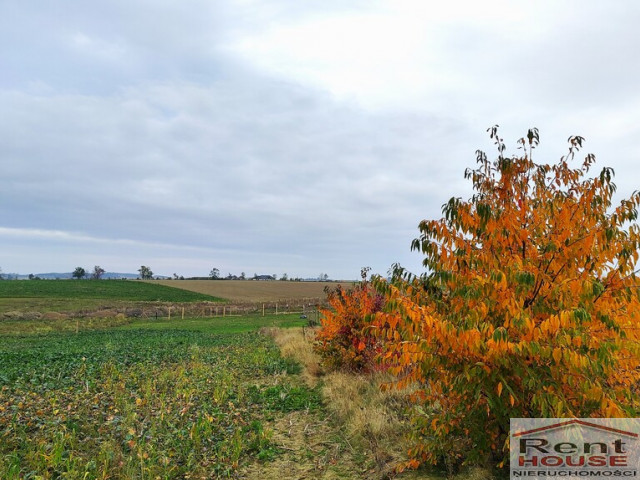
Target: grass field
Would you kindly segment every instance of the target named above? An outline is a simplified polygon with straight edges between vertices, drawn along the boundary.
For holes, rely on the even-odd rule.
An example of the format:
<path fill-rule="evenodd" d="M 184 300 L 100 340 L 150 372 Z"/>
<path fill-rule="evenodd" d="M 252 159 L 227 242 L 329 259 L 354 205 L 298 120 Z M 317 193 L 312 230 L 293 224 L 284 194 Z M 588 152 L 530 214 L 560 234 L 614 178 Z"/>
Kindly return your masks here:
<path fill-rule="evenodd" d="M 303 282 L 281 281 L 250 281 L 220 280 L 216 281 L 208 280 L 194 280 L 164 281 L 150 281 L 145 283 L 159 284 L 227 299 L 233 302 L 265 302 L 295 299 L 323 299 L 327 296 L 323 290 L 327 287 L 334 288 L 338 283 L 328 282 Z M 345 286 L 349 285 L 353 282 L 343 282 Z"/>
<path fill-rule="evenodd" d="M 147 282 L 124 280 L 103 280 L 99 281 L 81 280 L 37 280 L 35 281 L 0 281 L 0 298 L 65 298 L 140 301 L 183 302 L 206 301 L 215 301 L 220 299 L 204 293 L 175 288 L 155 282 Z"/>
<path fill-rule="evenodd" d="M 304 385 L 297 376 L 298 365 L 282 358 L 272 340 L 256 331 L 261 326 L 294 326 L 302 323 L 298 316 L 279 316 L 252 318 L 194 319 L 182 321 L 136 321 L 117 327 L 41 335 L 5 335 L 0 321 L 0 476 L 3 480 L 37 478 L 93 479 L 220 478 L 238 476 L 260 478 L 273 462 L 304 463 L 318 474 L 333 469 L 339 478 L 354 478 L 339 464 L 332 465 L 330 457 L 338 451 L 326 448 L 330 441 L 319 391 Z M 299 429 L 309 429 L 299 445 L 287 447 L 286 435 L 297 421 Z M 307 445 L 305 441 L 313 438 L 314 428 L 321 437 L 316 445 Z"/>
<path fill-rule="evenodd" d="M 126 280 L 103 280 L 99 281 L 83 280 L 25 280 L 23 281 L 0 281 L 0 312 L 15 310 L 29 310 L 43 312 L 75 311 L 86 309 L 94 309 L 106 306 L 114 306 L 134 302 L 169 302 L 173 303 L 206 302 L 219 302 L 224 300 L 202 293 L 175 288 L 154 282 L 146 282 Z"/>

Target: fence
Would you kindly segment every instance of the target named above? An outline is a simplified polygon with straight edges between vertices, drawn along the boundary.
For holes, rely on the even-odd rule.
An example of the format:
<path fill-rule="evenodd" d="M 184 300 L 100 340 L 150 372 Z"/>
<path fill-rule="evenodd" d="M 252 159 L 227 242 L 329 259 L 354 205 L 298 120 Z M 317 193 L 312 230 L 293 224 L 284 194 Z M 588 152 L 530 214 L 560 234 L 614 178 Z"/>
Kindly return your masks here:
<path fill-rule="evenodd" d="M 130 318 L 145 318 L 149 319 L 158 318 L 178 319 L 189 318 L 205 318 L 250 315 L 261 315 L 298 314 L 310 317 L 314 316 L 317 321 L 318 309 L 326 306 L 326 298 L 305 298 L 303 299 L 290 299 L 268 302 L 227 303 L 223 304 L 206 302 L 202 303 L 177 304 L 161 303 L 152 303 L 138 304 L 133 306 L 109 307 L 102 310 L 89 312 L 89 311 L 82 312 L 77 316 L 98 317 L 114 316 L 120 314 Z"/>

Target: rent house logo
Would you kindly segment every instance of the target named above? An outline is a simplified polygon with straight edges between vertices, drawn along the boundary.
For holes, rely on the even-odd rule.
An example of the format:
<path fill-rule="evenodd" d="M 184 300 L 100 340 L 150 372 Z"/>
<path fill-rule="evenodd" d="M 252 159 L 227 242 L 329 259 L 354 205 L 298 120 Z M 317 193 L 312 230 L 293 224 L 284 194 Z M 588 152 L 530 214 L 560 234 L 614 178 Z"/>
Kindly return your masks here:
<path fill-rule="evenodd" d="M 597 477 L 638 477 L 640 468 L 640 419 L 530 419 L 517 418 L 510 421 L 510 467 L 511 479 L 525 478 L 574 477 L 592 478 Z"/>

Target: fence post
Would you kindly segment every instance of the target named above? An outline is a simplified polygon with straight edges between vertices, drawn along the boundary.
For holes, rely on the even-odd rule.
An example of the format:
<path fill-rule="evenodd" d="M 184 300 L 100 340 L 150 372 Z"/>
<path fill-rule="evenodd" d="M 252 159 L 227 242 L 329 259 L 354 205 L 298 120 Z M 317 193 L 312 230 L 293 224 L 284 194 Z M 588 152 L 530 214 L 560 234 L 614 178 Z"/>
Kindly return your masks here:
<path fill-rule="evenodd" d="M 168 309 L 168 319 L 170 322 L 171 318 L 171 308 L 173 307 L 169 306 Z"/>
<path fill-rule="evenodd" d="M 182 320 L 184 320 L 184 307 L 182 307 Z"/>

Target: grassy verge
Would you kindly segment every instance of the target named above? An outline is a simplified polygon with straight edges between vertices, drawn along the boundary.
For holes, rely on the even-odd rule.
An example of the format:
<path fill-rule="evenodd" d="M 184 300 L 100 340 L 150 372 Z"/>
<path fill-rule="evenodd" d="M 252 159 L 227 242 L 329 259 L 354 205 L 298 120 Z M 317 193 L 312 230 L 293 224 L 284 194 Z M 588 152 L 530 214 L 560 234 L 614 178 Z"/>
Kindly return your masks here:
<path fill-rule="evenodd" d="M 304 368 L 303 375 L 309 385 L 314 386 L 319 385 L 328 409 L 336 423 L 343 426 L 346 441 L 357 451 L 361 462 L 368 470 L 372 478 L 386 478 L 392 475 L 396 465 L 407 459 L 406 455 L 409 445 L 407 438 L 409 431 L 406 412 L 410 406 L 403 392 L 391 389 L 383 390 L 380 386 L 392 380 L 385 374 L 358 375 L 339 372 L 324 373 L 320 366 L 320 360 L 312 348 L 314 331 L 310 329 L 291 329 L 285 330 L 276 328 L 268 331 L 280 348 L 283 356 L 299 362 Z"/>
<path fill-rule="evenodd" d="M 379 479 L 393 478 L 395 467 L 408 459 L 407 453 L 411 445 L 410 436 L 409 409 L 413 407 L 407 398 L 408 391 L 402 391 L 392 388 L 381 388 L 390 385 L 392 378 L 383 372 L 363 375 L 341 372 L 324 372 L 320 365 L 320 359 L 312 348 L 314 333 L 313 329 L 290 329 L 270 328 L 264 332 L 273 337 L 283 356 L 299 362 L 302 367 L 302 375 L 308 385 L 320 389 L 328 413 L 333 423 L 340 426 L 344 442 L 351 448 L 355 463 L 365 472 L 362 478 Z M 438 469 L 423 468 L 417 471 L 406 471 L 399 476 L 405 480 L 440 480 L 447 478 L 454 480 L 487 480 L 493 478 L 492 473 L 484 468 L 468 468 L 455 475 Z"/>

